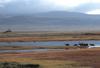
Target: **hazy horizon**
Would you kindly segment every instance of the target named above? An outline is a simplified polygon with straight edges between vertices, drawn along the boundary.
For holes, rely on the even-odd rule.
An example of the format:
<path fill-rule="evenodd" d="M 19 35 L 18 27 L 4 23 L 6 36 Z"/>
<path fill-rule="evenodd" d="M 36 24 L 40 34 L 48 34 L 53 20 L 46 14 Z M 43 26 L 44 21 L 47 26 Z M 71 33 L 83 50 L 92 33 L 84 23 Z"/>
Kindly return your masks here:
<path fill-rule="evenodd" d="M 100 30 L 99 26 L 100 16 L 100 1 L 98 0 L 66 0 L 0 0 L 0 31 L 5 31 L 3 30 L 11 29 L 15 31 L 98 31 Z"/>

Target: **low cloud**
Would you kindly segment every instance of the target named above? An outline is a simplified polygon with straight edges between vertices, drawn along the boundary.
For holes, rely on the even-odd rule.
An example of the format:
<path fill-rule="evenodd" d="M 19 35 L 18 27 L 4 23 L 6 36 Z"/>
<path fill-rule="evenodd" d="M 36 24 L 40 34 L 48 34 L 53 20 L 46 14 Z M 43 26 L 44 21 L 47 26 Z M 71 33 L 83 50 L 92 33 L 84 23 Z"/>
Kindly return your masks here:
<path fill-rule="evenodd" d="M 84 3 L 86 4 L 82 4 L 78 6 L 71 9 L 72 11 L 79 12 L 84 12 L 82 13 L 90 11 L 97 9 L 100 9 L 100 3 Z"/>
<path fill-rule="evenodd" d="M 49 0 L 48 1 L 46 0 L 0 0 L 0 13 L 22 13 L 20 14 L 25 13 L 34 13 L 39 12 L 52 11 L 59 10 L 63 10 L 63 8 L 55 6 L 55 5 L 48 3 Z M 75 7 L 73 7 L 69 8 L 71 7 L 67 8 L 65 6 L 64 10 L 69 11 L 80 12 L 84 12 L 82 13 L 86 12 L 91 11 L 95 9 L 100 9 L 100 1 L 98 0 L 92 0 L 90 3 L 90 0 L 86 1 L 86 0 L 84 2 L 84 4 L 81 4 Z M 77 1 L 78 3 L 78 0 Z"/>

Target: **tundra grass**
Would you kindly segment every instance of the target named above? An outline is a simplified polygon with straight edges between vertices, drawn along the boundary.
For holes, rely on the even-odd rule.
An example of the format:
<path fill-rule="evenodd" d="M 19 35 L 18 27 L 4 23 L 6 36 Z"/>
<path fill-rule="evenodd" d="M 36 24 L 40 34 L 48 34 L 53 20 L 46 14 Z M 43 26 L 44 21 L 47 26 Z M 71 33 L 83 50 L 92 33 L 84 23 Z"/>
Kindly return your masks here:
<path fill-rule="evenodd" d="M 40 68 L 90 68 L 92 67 L 85 66 L 81 66 L 80 63 L 79 63 L 72 61 L 56 60 L 34 60 L 30 58 L 18 58 L 14 59 L 15 58 L 8 60 L 10 59 L 8 59 L 0 61 L 1 62 L 15 62 L 19 63 L 32 64 L 39 64 L 40 66 Z"/>

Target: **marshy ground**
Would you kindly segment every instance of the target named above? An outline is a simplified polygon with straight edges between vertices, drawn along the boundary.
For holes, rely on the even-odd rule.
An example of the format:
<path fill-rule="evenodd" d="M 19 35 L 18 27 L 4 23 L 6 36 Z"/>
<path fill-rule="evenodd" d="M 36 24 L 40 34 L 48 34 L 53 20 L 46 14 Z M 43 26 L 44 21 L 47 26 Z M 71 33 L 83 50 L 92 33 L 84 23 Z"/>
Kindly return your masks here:
<path fill-rule="evenodd" d="M 92 48 L 90 49 L 81 49 L 69 50 L 59 51 L 55 50 L 57 51 L 51 51 L 39 52 L 35 52 L 19 53 L 0 53 L 0 62 L 15 62 L 24 63 L 28 63 L 39 64 L 43 66 L 43 68 L 75 68 L 76 65 L 76 68 L 99 68 L 100 66 L 100 48 Z M 66 66 L 68 65 L 69 67 Z"/>
<path fill-rule="evenodd" d="M 56 47 L 51 46 L 47 47 L 43 47 L 39 46 L 41 47 L 25 46 L 0 46 L 0 50 L 17 50 L 34 49 L 34 48 L 41 49 L 41 48 L 48 49 L 55 49 L 54 51 L 51 51 L 53 50 L 38 52 L 40 51 L 36 52 L 37 51 L 29 52 L 20 52 L 22 53 L 18 52 L 0 53 L 0 62 L 10 62 L 27 63 L 38 64 L 42 67 L 39 68 L 100 68 L 100 48 L 85 48 L 81 49 L 77 47 L 68 47 L 64 46 Z M 8 33 L 0 33 L 0 42 L 18 42 L 35 41 L 59 41 L 76 40 L 100 40 L 100 34 L 98 33 L 63 33 L 49 32 L 51 33 L 47 32 L 45 33 L 39 32 L 35 33 L 33 32 L 29 33 L 21 32 L 12 32 Z M 56 49 L 64 49 L 64 50 L 59 51 L 57 50 Z"/>
<path fill-rule="evenodd" d="M 35 41 L 62 41 L 77 40 L 100 40 L 100 33 L 99 32 L 95 32 L 91 33 L 92 32 L 88 33 L 74 33 L 60 32 L 11 32 L 5 33 L 1 32 L 0 35 L 0 42 L 20 42 Z"/>

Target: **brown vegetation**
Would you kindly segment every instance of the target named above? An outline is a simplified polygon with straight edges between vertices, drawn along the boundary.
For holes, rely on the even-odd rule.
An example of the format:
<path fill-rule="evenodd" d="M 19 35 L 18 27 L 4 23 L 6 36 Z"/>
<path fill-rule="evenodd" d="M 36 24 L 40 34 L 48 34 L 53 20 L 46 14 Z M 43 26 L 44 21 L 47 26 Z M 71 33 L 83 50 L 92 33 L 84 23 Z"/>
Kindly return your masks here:
<path fill-rule="evenodd" d="M 39 47 L 33 46 L 0 46 L 0 50 L 26 50 L 33 49 L 34 47 L 34 49 Z"/>
<path fill-rule="evenodd" d="M 0 42 L 21 42 L 34 41 L 68 41 L 81 40 L 100 40 L 100 36 L 84 36 L 76 37 L 70 36 L 68 37 L 64 36 L 66 37 L 62 36 L 49 36 L 51 37 L 47 36 L 49 37 L 10 37 L 0 38 Z"/>
<path fill-rule="evenodd" d="M 0 42 L 20 42 L 33 41 L 62 41 L 75 40 L 100 40 L 100 35 L 98 34 L 87 34 L 73 33 L 19 33 L 15 32 L 17 33 L 12 32 L 10 33 L 0 33 Z"/>
<path fill-rule="evenodd" d="M 81 63 L 81 65 L 86 66 L 92 66 L 94 68 L 100 68 L 100 48 L 92 48 L 90 49 L 79 49 L 71 50 L 57 51 L 52 51 L 42 52 L 38 52 L 24 53 L 1 53 L 0 56 L 0 61 L 8 61 L 13 62 L 11 61 L 18 62 L 31 62 L 33 60 L 62 60 L 71 61 L 75 61 Z M 31 59 L 32 60 L 27 60 L 27 59 Z M 22 60 L 20 59 L 23 58 Z"/>

